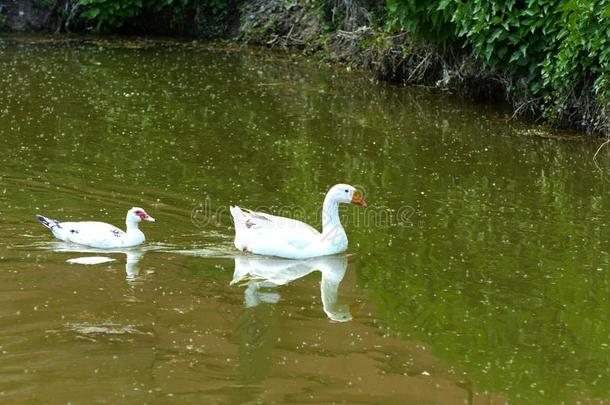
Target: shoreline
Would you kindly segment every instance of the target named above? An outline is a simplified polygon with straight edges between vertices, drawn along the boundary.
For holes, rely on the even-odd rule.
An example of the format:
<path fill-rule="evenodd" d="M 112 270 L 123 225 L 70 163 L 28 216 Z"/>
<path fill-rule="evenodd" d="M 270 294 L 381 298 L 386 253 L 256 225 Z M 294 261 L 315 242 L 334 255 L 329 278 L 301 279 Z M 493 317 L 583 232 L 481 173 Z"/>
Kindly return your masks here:
<path fill-rule="evenodd" d="M 416 39 L 406 32 L 392 33 L 385 32 L 373 22 L 372 11 L 363 6 L 355 7 L 362 2 L 350 1 L 340 3 L 352 5 L 354 9 L 324 9 L 307 0 L 252 0 L 225 2 L 225 8 L 220 11 L 199 5 L 181 10 L 180 25 L 175 11 L 166 8 L 154 19 L 141 16 L 128 19 L 124 26 L 111 30 L 112 34 L 157 38 L 163 37 L 187 41 L 209 41 L 213 44 L 251 45 L 283 51 L 328 63 L 368 72 L 379 81 L 409 86 L 423 86 L 451 94 L 471 103 L 508 103 L 512 108 L 514 117 L 526 122 L 564 132 L 575 132 L 596 137 L 610 137 L 610 110 L 591 89 L 582 89 L 579 96 L 565 101 L 565 111 L 558 111 L 520 82 L 521 76 L 505 71 L 491 69 L 468 48 L 452 45 L 442 48 L 424 39 Z M 45 1 L 33 0 L 0 0 L 0 33 L 73 33 L 90 35 L 95 29 L 84 16 L 79 3 L 68 0 Z M 60 12 L 60 5 L 70 12 Z M 106 38 L 96 33 L 92 38 Z M 334 14 L 343 13 L 339 18 Z"/>

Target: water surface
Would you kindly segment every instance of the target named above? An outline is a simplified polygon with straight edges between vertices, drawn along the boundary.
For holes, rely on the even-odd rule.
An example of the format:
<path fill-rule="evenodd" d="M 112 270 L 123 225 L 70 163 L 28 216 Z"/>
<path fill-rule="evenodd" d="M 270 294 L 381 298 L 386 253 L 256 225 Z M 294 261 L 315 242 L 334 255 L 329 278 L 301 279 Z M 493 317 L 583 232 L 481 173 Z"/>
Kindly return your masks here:
<path fill-rule="evenodd" d="M 610 399 L 610 332 L 607 173 L 609 158 L 605 150 L 592 162 L 597 143 L 572 139 L 511 120 L 507 109 L 473 104 L 423 89 L 407 89 L 376 83 L 363 74 L 264 51 L 220 49 L 189 42 L 0 37 L 0 139 L 3 143 L 0 170 L 0 289 L 0 397 L 10 401 L 107 402 L 245 403 L 324 402 L 371 403 L 468 403 L 484 401 L 550 403 Z M 370 208 L 344 207 L 342 213 L 351 244 L 346 254 L 301 264 L 248 257 L 233 249 L 229 204 L 292 214 L 318 227 L 324 191 L 339 181 L 361 186 Z M 37 213 L 65 220 L 96 219 L 122 226 L 127 208 L 143 206 L 158 222 L 144 225 L 147 243 L 135 249 L 102 252 L 57 242 L 33 217 Z"/>

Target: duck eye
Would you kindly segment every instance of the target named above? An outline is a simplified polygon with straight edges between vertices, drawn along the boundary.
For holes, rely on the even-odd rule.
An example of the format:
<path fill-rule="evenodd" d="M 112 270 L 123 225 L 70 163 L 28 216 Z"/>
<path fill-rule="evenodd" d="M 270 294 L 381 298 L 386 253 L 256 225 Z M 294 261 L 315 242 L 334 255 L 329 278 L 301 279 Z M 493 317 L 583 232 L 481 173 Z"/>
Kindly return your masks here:
<path fill-rule="evenodd" d="M 347 189 L 343 191 L 347 192 L 345 193 L 348 193 L 350 191 Z"/>

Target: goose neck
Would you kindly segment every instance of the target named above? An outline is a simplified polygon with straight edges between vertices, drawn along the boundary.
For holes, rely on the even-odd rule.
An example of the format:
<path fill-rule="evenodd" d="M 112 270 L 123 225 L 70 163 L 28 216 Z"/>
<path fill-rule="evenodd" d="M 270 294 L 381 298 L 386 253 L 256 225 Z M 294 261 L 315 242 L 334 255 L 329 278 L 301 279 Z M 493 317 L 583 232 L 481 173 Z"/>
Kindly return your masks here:
<path fill-rule="evenodd" d="M 343 229 L 340 222 L 339 213 L 339 206 L 337 202 L 330 199 L 326 198 L 324 202 L 322 212 L 322 216 L 323 234 L 327 234 L 328 232 L 332 232 L 340 229 L 341 230 Z"/>

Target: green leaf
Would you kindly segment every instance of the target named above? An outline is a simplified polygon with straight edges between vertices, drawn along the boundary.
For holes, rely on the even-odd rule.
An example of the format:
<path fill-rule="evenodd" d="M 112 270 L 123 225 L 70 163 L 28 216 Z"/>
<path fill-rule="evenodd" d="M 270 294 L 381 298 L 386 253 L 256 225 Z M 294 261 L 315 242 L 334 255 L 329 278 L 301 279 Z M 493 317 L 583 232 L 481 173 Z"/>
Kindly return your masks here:
<path fill-rule="evenodd" d="M 94 19 L 99 15 L 101 10 L 98 8 L 89 8 L 82 13 L 82 16 L 88 19 Z"/>
<path fill-rule="evenodd" d="M 531 89 L 534 94 L 538 94 L 542 88 L 542 84 L 541 82 L 537 82 L 532 85 Z"/>
<path fill-rule="evenodd" d="M 436 9 L 436 11 L 441 11 L 445 10 L 450 3 L 450 0 L 441 0 L 439 3 L 439 4 Z"/>
<path fill-rule="evenodd" d="M 508 50 L 506 47 L 500 47 L 497 52 L 498 58 L 500 59 L 504 59 L 505 55 L 507 54 Z"/>
<path fill-rule="evenodd" d="M 522 56 L 520 51 L 518 50 L 516 51 L 514 51 L 510 59 L 509 58 L 509 63 L 512 63 L 519 60 L 521 57 Z"/>

